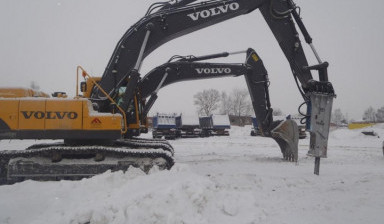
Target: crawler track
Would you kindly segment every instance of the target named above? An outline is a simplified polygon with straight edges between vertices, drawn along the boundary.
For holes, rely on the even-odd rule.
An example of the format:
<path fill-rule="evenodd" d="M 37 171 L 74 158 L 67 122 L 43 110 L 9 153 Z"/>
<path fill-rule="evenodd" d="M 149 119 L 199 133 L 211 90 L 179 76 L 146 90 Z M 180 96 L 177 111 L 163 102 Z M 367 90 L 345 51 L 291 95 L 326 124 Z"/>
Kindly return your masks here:
<path fill-rule="evenodd" d="M 0 151 L 0 184 L 11 184 L 29 179 L 36 180 L 78 180 L 84 178 L 91 177 L 109 170 L 115 171 L 120 170 L 126 171 L 130 167 L 138 167 L 147 173 L 153 166 L 157 166 L 161 169 L 170 169 L 174 163 L 173 157 L 174 151 L 172 147 L 167 141 L 135 138 L 134 139 L 118 140 L 109 145 L 80 145 L 74 146 L 61 143 L 32 145 L 25 150 L 12 150 Z"/>

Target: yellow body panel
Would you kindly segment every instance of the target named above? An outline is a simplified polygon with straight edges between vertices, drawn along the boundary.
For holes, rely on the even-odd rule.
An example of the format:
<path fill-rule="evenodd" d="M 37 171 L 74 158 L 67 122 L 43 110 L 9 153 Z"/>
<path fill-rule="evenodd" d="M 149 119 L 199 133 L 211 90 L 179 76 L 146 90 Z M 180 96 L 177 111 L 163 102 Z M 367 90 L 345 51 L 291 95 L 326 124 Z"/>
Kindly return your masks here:
<path fill-rule="evenodd" d="M 65 99 L 57 98 L 53 99 L 41 98 L 15 98 L 13 99 L 6 99 L 0 100 L 0 119 L 8 125 L 10 129 L 14 131 L 19 130 L 91 130 L 99 131 L 102 130 L 121 130 L 122 120 L 122 116 L 119 114 L 103 113 L 94 112 L 91 102 L 86 99 Z"/>
<path fill-rule="evenodd" d="M 21 139 L 28 138 L 50 138 L 54 139 L 62 137 L 65 138 L 78 138 L 84 133 L 90 138 L 88 134 L 98 133 L 97 138 L 104 137 L 102 133 L 107 133 L 106 138 L 114 138 L 110 136 L 116 136 L 127 133 L 124 124 L 127 123 L 128 134 L 139 135 L 141 130 L 147 129 L 148 125 L 146 121 L 142 118 L 140 108 L 144 105 L 139 105 L 136 94 L 134 98 L 134 113 L 129 113 L 135 118 L 128 118 L 129 122 L 124 122 L 123 117 L 116 108 L 116 113 L 101 113 L 94 110 L 91 102 L 89 99 L 95 86 L 94 82 L 99 82 L 101 78 L 97 77 L 95 78 L 88 78 L 82 85 L 82 90 L 83 96 L 77 96 L 75 99 L 51 98 L 46 94 L 26 88 L 0 88 L 0 139 L 13 138 L 17 138 Z M 116 99 L 118 105 L 120 95 Z"/>
<path fill-rule="evenodd" d="M 45 129 L 48 130 L 78 130 L 82 129 L 82 118 L 83 114 L 82 101 L 78 100 L 64 100 L 57 99 L 53 100 L 46 100 L 45 123 Z"/>
<path fill-rule="evenodd" d="M 2 99 L 4 100 L 0 100 L 0 119 L 1 119 L 12 129 L 18 129 L 19 123 L 18 121 L 19 117 L 19 102 L 20 101 L 16 100 Z"/>
<path fill-rule="evenodd" d="M 43 130 L 45 127 L 45 99 L 42 100 L 38 99 L 30 99 L 32 100 L 26 99 L 28 100 L 19 100 L 19 122 L 18 129 L 23 130 Z"/>
<path fill-rule="evenodd" d="M 351 129 L 359 129 L 367 127 L 374 125 L 374 123 L 365 123 L 361 122 L 363 123 L 352 123 L 348 124 L 348 128 Z"/>

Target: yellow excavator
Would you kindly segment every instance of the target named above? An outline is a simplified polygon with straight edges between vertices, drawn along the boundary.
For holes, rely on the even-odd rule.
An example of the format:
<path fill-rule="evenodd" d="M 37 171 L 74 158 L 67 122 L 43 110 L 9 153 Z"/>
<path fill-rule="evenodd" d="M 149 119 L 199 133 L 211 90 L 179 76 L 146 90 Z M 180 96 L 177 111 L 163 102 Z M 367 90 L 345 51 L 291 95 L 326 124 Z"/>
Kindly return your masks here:
<path fill-rule="evenodd" d="M 76 180 L 92 176 L 110 170 L 127 170 L 130 166 L 137 167 L 147 172 L 155 165 L 162 169 L 170 169 L 174 163 L 173 158 L 174 151 L 171 145 L 164 140 L 141 139 L 132 137 L 148 130 L 146 122 L 141 122 L 138 118 L 139 114 L 138 97 L 134 96 L 134 113 L 136 122 L 127 124 L 126 114 L 118 110 L 122 110 L 112 98 L 110 104 L 115 106 L 117 110 L 109 113 L 101 113 L 95 110 L 96 106 L 88 99 L 90 90 L 97 88 L 100 78 L 93 78 L 83 71 L 84 76 L 88 75 L 86 81 L 81 83 L 82 93 L 71 99 L 63 97 L 66 93 L 54 93 L 52 98 L 45 94 L 30 94 L 30 89 L 14 88 L 1 88 L 0 92 L 6 92 L 13 97 L 0 98 L 0 139 L 63 139 L 63 142 L 47 144 L 35 144 L 24 150 L 12 150 L 0 151 L 0 184 L 10 184 L 28 179 L 39 180 L 59 180 L 63 179 Z"/>
<path fill-rule="evenodd" d="M 148 131 L 146 115 L 156 99 L 158 90 L 168 84 L 179 81 L 207 78 L 213 78 L 217 74 L 237 76 L 244 75 L 251 95 L 253 107 L 263 136 L 273 138 L 279 145 L 284 158 L 293 161 L 297 161 L 297 126 L 295 122 L 287 121 L 273 121 L 268 89 L 269 84 L 268 75 L 258 55 L 252 50 L 248 50 L 246 63 L 239 66 L 229 66 L 225 64 L 208 64 L 201 61 L 222 56 L 227 56 L 231 53 L 216 54 L 199 57 L 174 57 L 166 64 L 155 69 L 145 77 L 141 77 L 139 71 L 144 58 L 161 45 L 175 38 L 253 11 L 259 9 L 279 44 L 291 67 L 294 78 L 307 106 L 306 118 L 307 128 L 311 133 L 311 142 L 308 154 L 315 157 L 315 174 L 319 171 L 320 158 L 326 157 L 330 116 L 334 91 L 327 74 L 328 63 L 321 60 L 312 43 L 312 39 L 308 33 L 299 15 L 298 8 L 292 0 L 219 0 L 198 2 L 197 0 L 182 0 L 151 4 L 146 14 L 125 33 L 117 45 L 102 76 L 98 78 L 92 78 L 81 67 L 77 67 L 78 77 L 82 75 L 86 80 L 80 84 L 81 94 L 77 91 L 75 99 L 61 98 L 63 93 L 53 94 L 53 98 L 16 95 L 12 98 L 0 98 L 0 139 L 63 139 L 63 142 L 51 144 L 37 144 L 25 149 L 0 151 L 0 184 L 8 184 L 29 179 L 42 180 L 79 179 L 92 176 L 110 170 L 127 170 L 130 166 L 139 167 L 146 172 L 155 165 L 162 169 L 170 169 L 174 163 L 172 146 L 166 140 L 146 139 L 138 138 L 139 134 Z M 298 27 L 317 58 L 318 64 L 309 66 L 296 27 Z M 311 73 L 313 70 L 318 71 L 320 77 L 316 81 Z"/>

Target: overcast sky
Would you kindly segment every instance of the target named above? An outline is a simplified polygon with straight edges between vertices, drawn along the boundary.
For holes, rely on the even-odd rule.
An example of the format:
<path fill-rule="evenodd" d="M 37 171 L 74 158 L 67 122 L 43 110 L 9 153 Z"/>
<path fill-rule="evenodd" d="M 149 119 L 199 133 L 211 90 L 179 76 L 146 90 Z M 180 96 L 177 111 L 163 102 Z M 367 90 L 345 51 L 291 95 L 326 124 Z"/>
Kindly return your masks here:
<path fill-rule="evenodd" d="M 74 96 L 76 83 L 76 65 L 82 65 L 92 75 L 97 76 L 102 74 L 117 43 L 126 30 L 143 16 L 153 0 L 67 0 L 63 1 L 47 0 L 0 0 L 0 86 L 28 87 L 33 80 L 46 92 L 65 91 Z M 351 118 L 360 120 L 365 109 L 371 106 L 377 109 L 384 106 L 384 77 L 382 65 L 384 50 L 384 0 L 295 0 L 301 8 L 301 15 L 313 39 L 321 58 L 330 63 L 329 76 L 337 94 L 333 109 L 339 108 Z M 285 113 L 295 114 L 302 99 L 296 87 L 287 61 L 259 11 L 254 12 L 176 39 L 160 47 L 145 59 L 141 71 L 142 77 L 153 68 L 165 62 L 173 55 L 201 55 L 221 52 L 244 50 L 250 47 L 254 48 L 262 58 L 268 71 L 271 82 L 270 87 L 272 106 L 280 109 Z M 159 98 L 151 112 L 172 112 L 192 114 L 196 111 L 193 101 L 193 95 L 202 90 L 212 88 L 229 92 L 236 88 L 246 88 L 244 77 L 219 79 L 178 83 L 164 88 L 159 92 Z M 222 59 L 219 62 L 244 62 L 245 54 L 234 57 Z M 310 64 L 317 63 L 307 47 L 306 51 Z"/>

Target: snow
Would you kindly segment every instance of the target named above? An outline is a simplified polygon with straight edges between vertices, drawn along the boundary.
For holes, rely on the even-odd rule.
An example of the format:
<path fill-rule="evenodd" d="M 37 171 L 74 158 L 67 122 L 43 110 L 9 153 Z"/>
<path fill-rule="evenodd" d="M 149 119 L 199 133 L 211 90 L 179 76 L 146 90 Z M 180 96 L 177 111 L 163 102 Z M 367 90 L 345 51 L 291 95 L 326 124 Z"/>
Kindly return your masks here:
<path fill-rule="evenodd" d="M 306 156 L 309 142 L 309 138 L 299 141 L 299 160 L 297 164 L 283 161 L 277 145 L 272 139 L 250 136 L 251 126 L 231 128 L 229 136 L 192 139 L 180 139 L 169 142 L 174 146 L 176 163 L 170 171 L 159 171 L 155 168 L 147 175 L 137 169 L 132 169 L 127 172 L 107 172 L 89 179 L 77 181 L 43 182 L 27 181 L 8 186 L 0 186 L 0 223 L 22 224 L 61 223 L 89 223 L 93 224 L 116 223 L 176 223 L 216 223 L 220 224 L 233 223 L 293 223 L 298 224 L 335 223 L 382 223 L 382 212 L 384 208 L 384 161 L 382 147 L 384 132 L 384 125 L 378 125 L 361 130 L 335 129 L 330 132 L 328 159 L 321 159 L 320 176 L 313 175 L 314 159 Z M 40 141 L 8 141 L 0 141 L 0 150 L 19 149 Z M 364 130 L 375 131 L 379 136 L 365 136 L 360 132 Z M 143 137 L 151 137 L 150 132 Z"/>
<path fill-rule="evenodd" d="M 228 115 L 212 115 L 212 121 L 214 126 L 226 126 L 230 127 L 230 123 Z"/>
<path fill-rule="evenodd" d="M 196 115 L 185 115 L 183 114 L 181 115 L 182 125 L 186 126 L 184 125 L 189 125 L 193 126 L 195 125 L 199 126 L 199 117 Z"/>

